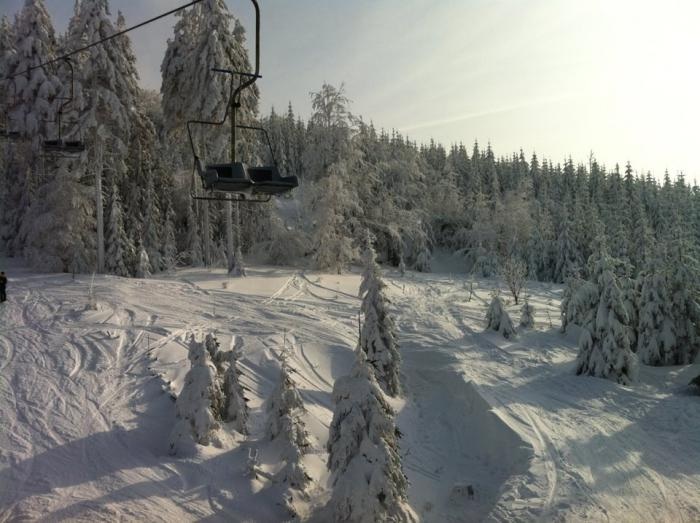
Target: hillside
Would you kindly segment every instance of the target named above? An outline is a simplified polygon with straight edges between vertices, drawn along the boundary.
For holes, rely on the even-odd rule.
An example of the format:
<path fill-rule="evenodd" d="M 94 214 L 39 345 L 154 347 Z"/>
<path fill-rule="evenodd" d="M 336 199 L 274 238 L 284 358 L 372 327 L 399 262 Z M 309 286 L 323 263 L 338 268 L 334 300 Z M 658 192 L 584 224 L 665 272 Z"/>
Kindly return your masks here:
<path fill-rule="evenodd" d="M 278 376 L 281 351 L 286 347 L 307 411 L 305 418 L 314 449 L 304 460 L 314 480 L 307 496 L 294 501 L 304 518 L 328 498 L 325 445 L 333 407 L 330 393 L 335 379 L 349 372 L 357 336 L 359 274 L 333 275 L 257 265 L 242 279 L 230 279 L 224 271 L 187 269 L 147 281 L 104 276 L 45 275 L 15 267 L 10 270 L 9 300 L 0 311 L 0 521 L 47 520 L 284 521 L 280 487 L 268 479 L 278 466 L 277 450 L 264 439 L 265 404 Z M 493 280 L 474 280 L 472 298 L 465 275 L 407 273 L 403 278 L 390 270 L 384 274 L 389 285 L 403 359 L 404 398 L 392 402 L 398 414 L 404 469 L 410 481 L 409 502 L 424 521 L 582 521 L 690 521 L 700 519 L 700 402 L 684 386 L 700 369 L 700 365 L 642 369 L 639 384 L 625 388 L 607 380 L 573 376 L 576 338 L 558 333 L 560 286 L 534 283 L 528 289 L 536 309 L 536 327 L 509 341 L 482 330 Z M 188 368 L 186 334 L 214 331 L 225 349 L 242 337 L 242 379 L 250 394 L 251 433 L 247 440 L 222 428 L 217 446 L 201 447 L 193 457 L 168 456 L 168 435 L 175 422 L 174 402 Z M 261 474 L 254 481 L 244 473 L 249 448 L 259 449 Z M 519 308 L 508 306 L 515 321 Z"/>

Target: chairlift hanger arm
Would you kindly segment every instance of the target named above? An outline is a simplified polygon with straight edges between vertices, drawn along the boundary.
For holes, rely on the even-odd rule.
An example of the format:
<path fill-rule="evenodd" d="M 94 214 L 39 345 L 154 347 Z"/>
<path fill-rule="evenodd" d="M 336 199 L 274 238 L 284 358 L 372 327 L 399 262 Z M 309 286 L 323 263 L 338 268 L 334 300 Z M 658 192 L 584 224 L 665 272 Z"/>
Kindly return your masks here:
<path fill-rule="evenodd" d="M 227 103 L 224 115 L 222 121 L 188 120 L 186 124 L 188 137 L 193 155 L 196 159 L 198 158 L 191 131 L 191 125 L 215 125 L 220 126 L 224 124 L 228 118 L 229 108 L 230 104 Z M 233 97 L 234 88 L 233 79 L 233 75 L 231 78 L 229 100 Z M 232 74 L 232 71 L 222 69 L 212 68 L 212 71 L 227 73 Z"/>
<path fill-rule="evenodd" d="M 236 71 L 228 69 L 218 68 L 212 68 L 211 70 L 215 72 L 224 73 L 233 75 L 237 75 L 251 78 L 253 77 L 257 79 L 262 77 L 261 75 L 252 73 Z"/>
<path fill-rule="evenodd" d="M 64 100 L 64 101 L 59 107 L 57 115 L 58 129 L 58 138 L 60 142 L 62 139 L 62 117 L 63 111 L 66 107 L 70 105 L 74 97 L 74 68 L 69 56 L 62 59 L 67 63 L 70 70 L 70 95 L 66 98 L 60 98 Z"/>
<path fill-rule="evenodd" d="M 264 127 L 254 126 L 242 125 L 236 124 L 236 128 L 259 131 L 263 133 L 265 137 L 266 141 L 272 157 L 273 164 L 277 167 L 277 162 L 274 154 L 274 150 L 272 147 L 271 142 L 268 131 Z"/>

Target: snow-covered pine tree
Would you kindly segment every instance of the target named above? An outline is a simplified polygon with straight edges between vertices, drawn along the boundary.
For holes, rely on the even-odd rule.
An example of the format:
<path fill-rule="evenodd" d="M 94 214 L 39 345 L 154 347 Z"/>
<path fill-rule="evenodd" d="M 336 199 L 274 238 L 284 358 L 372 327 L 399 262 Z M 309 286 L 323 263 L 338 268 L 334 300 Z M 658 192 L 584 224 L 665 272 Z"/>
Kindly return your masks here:
<path fill-rule="evenodd" d="M 8 129 L 20 133 L 27 141 L 13 143 L 11 152 L 7 143 L 7 163 L 3 163 L 6 190 L 0 211 L 0 232 L 7 254 L 18 256 L 30 251 L 35 261 L 40 255 L 35 249 L 41 249 L 41 245 L 32 245 L 28 250 L 23 248 L 28 228 L 26 213 L 35 197 L 36 182 L 40 181 L 41 161 L 40 147 L 52 126 L 49 122 L 55 120 L 56 98 L 61 93 L 61 83 L 53 73 L 51 67 L 41 68 L 26 72 L 28 68 L 55 57 L 56 40 L 53 26 L 43 0 L 26 0 L 9 31 L 1 36 L 3 53 L 1 67 L 3 81 L 1 85 L 3 96 L 2 104 L 3 118 Z M 42 212 L 51 212 L 46 205 L 42 205 Z M 9 75 L 19 75 L 11 80 L 4 81 Z"/>
<path fill-rule="evenodd" d="M 290 374 L 290 370 L 286 361 L 281 365 L 280 379 L 268 403 L 268 410 L 267 435 L 272 440 L 277 440 L 282 447 L 282 457 L 286 462 L 285 466 L 280 470 L 278 477 L 292 488 L 303 490 L 311 479 L 302 463 L 301 458 L 310 448 L 309 434 L 306 430 L 302 416 L 305 412 L 303 401 Z"/>
<path fill-rule="evenodd" d="M 630 347 L 635 350 L 637 343 L 637 329 L 639 322 L 639 289 L 637 280 L 628 275 L 633 269 L 628 266 L 626 271 L 628 274 L 620 279 L 620 289 L 622 293 L 622 300 L 628 315 L 628 335 L 630 342 Z"/>
<path fill-rule="evenodd" d="M 232 423 L 234 429 L 242 434 L 248 434 L 247 423 L 249 410 L 247 405 L 243 387 L 239 380 L 242 373 L 238 368 L 238 356 L 237 352 L 241 350 L 241 346 L 237 344 L 233 351 L 228 353 L 228 365 L 224 373 L 225 419 L 227 422 Z"/>
<path fill-rule="evenodd" d="M 522 306 L 521 311 L 520 325 L 524 328 L 530 329 L 534 327 L 535 323 L 535 319 L 534 317 L 535 311 L 535 307 L 529 303 L 529 296 L 526 295 Z"/>
<path fill-rule="evenodd" d="M 698 302 L 698 296 L 700 296 L 700 288 L 697 277 L 699 266 L 697 260 L 692 254 L 692 249 L 689 240 L 678 230 L 670 248 L 671 254 L 669 258 L 667 282 L 670 302 L 670 313 L 673 320 L 676 340 L 675 357 L 677 364 L 686 364 L 694 362 L 700 348 L 700 306 Z"/>
<path fill-rule="evenodd" d="M 129 250 L 129 240 L 124 229 L 121 201 L 119 195 L 116 184 L 112 183 L 110 202 L 109 223 L 108 222 L 106 241 L 107 248 L 106 267 L 107 272 L 119 276 L 126 277 L 130 275 L 127 266 L 127 250 Z"/>
<path fill-rule="evenodd" d="M 94 258 L 93 203 L 90 189 L 81 183 L 82 165 L 79 159 L 62 159 L 57 162 L 56 169 L 51 178 L 38 188 L 35 201 L 28 210 L 19 233 L 24 245 L 23 254 L 30 265 L 38 269 L 55 272 L 87 271 L 91 268 Z M 74 260 L 80 260 L 79 267 L 74 266 Z"/>
<path fill-rule="evenodd" d="M 203 255 L 201 238 L 199 234 L 199 229 L 195 206 L 195 200 L 191 199 L 188 201 L 186 223 L 187 221 L 186 239 L 187 251 L 189 264 L 192 266 L 203 266 Z"/>
<path fill-rule="evenodd" d="M 220 344 L 213 333 L 209 333 L 205 336 L 204 345 L 209 355 L 211 361 L 214 365 L 221 380 L 223 383 L 223 376 L 229 360 L 230 355 L 226 352 L 220 349 Z"/>
<path fill-rule="evenodd" d="M 366 234 L 363 256 L 364 270 L 360 290 L 360 295 L 362 299 L 361 311 L 364 317 L 360 333 L 360 346 L 365 353 L 367 360 L 373 369 L 378 382 L 386 393 L 392 396 L 399 396 L 401 388 L 399 371 L 401 360 L 398 348 L 396 329 L 393 319 L 388 310 L 389 301 L 385 293 L 386 285 L 382 279 L 369 231 Z"/>
<path fill-rule="evenodd" d="M 162 221 L 161 214 L 154 191 L 154 178 L 150 172 L 146 174 L 146 189 L 144 197 L 145 204 L 142 229 L 143 241 L 143 246 L 148 256 L 153 272 L 160 272 L 163 268 L 163 262 L 160 248 L 161 246 L 161 223 Z"/>
<path fill-rule="evenodd" d="M 562 332 L 566 332 L 568 325 L 572 324 L 583 328 L 587 328 L 591 329 L 597 308 L 597 301 L 599 297 L 599 292 L 596 284 L 587 280 L 581 280 L 577 278 L 570 278 L 571 291 L 567 291 L 573 293 L 570 298 L 562 302 Z"/>
<path fill-rule="evenodd" d="M 54 58 L 57 44 L 54 30 L 50 16 L 43 0 L 25 0 L 24 5 L 16 19 L 13 28 L 15 53 L 6 57 L 8 67 L 3 71 L 10 75 L 18 75 L 13 80 L 14 104 L 10 109 L 13 129 L 20 132 L 31 140 L 33 152 L 38 153 L 42 140 L 47 137 L 49 130 L 49 122 L 55 121 L 56 101 L 61 89 L 61 81 L 47 68 L 39 68 L 25 73 L 26 69 Z"/>
<path fill-rule="evenodd" d="M 558 283 L 564 283 L 568 277 L 576 273 L 579 267 L 582 265 L 577 246 L 571 237 L 571 224 L 566 211 L 561 223 L 561 227 L 557 241 L 557 251 L 556 264 L 554 274 L 554 281 Z"/>
<path fill-rule="evenodd" d="M 597 259 L 596 266 L 598 297 L 596 305 L 596 313 L 590 328 L 584 328 L 579 341 L 576 375 L 588 375 L 610 379 L 622 384 L 629 384 L 637 378 L 637 358 L 630 348 L 628 324 L 628 315 L 614 270 L 614 262 L 604 251 Z"/>
<path fill-rule="evenodd" d="M 95 178 L 95 186 L 97 233 L 97 269 L 99 273 L 105 270 L 105 259 L 102 181 L 107 172 L 120 187 L 126 172 L 125 158 L 134 116 L 132 109 L 135 105 L 138 91 L 135 58 L 130 48 L 129 39 L 126 35 L 90 49 L 79 55 L 75 68 L 76 76 L 81 82 L 83 99 L 80 117 L 80 124 Z M 69 33 L 65 39 L 71 48 L 78 48 L 86 43 L 100 40 L 117 32 L 110 16 L 108 0 L 82 0 L 69 24 Z M 136 236 L 127 231 L 132 242 Z M 128 205 L 131 201 L 123 200 Z"/>
<path fill-rule="evenodd" d="M 5 71 L 10 71 L 11 64 L 16 60 L 17 51 L 15 47 L 16 36 L 13 25 L 11 24 L 7 15 L 3 15 L 0 19 L 0 70 Z M 0 81 L 0 90 L 3 94 L 3 99 L 7 99 L 12 91 L 11 82 L 3 77 Z M 2 113 L 0 122 L 7 127 L 2 128 L 10 128 L 10 122 L 4 122 L 6 115 Z M 3 113 L 6 108 L 7 107 L 3 107 Z"/>
<path fill-rule="evenodd" d="M 152 268 L 148 254 L 144 246 L 141 244 L 139 251 L 139 259 L 138 264 L 136 270 L 136 278 L 149 278 L 152 273 Z"/>
<path fill-rule="evenodd" d="M 318 202 L 316 206 L 316 229 L 313 241 L 315 249 L 314 259 L 316 268 L 322 270 L 331 270 L 341 274 L 342 270 L 354 257 L 351 234 L 348 228 L 348 217 L 346 211 L 351 204 L 350 196 L 345 187 L 344 180 L 347 176 L 346 166 L 335 164 L 330 168 L 330 173 L 317 183 Z"/>
<path fill-rule="evenodd" d="M 170 435 L 170 454 L 176 454 L 186 452 L 191 448 L 193 442 L 202 445 L 209 445 L 215 431 L 219 426 L 218 419 L 220 419 L 223 406 L 223 396 L 218 382 L 216 369 L 212 363 L 204 343 L 197 340 L 192 336 L 189 341 L 189 358 L 191 366 L 185 378 L 183 388 L 176 401 L 176 415 L 178 420 Z"/>
<path fill-rule="evenodd" d="M 174 37 L 169 41 L 165 57 L 161 67 L 162 81 L 161 91 L 166 133 L 175 139 L 182 135 L 186 121 L 192 119 L 215 121 L 222 118 L 226 111 L 229 98 L 230 76 L 212 72 L 212 68 L 227 68 L 242 72 L 251 72 L 251 66 L 245 45 L 245 32 L 241 24 L 232 16 L 223 0 L 208 0 L 183 13 L 176 26 Z M 227 242 L 228 267 L 231 274 L 245 275 L 243 266 L 239 211 L 238 204 L 225 203 L 224 213 L 235 215 L 225 219 Z M 230 159 L 230 137 L 211 127 L 198 126 L 193 129 L 195 142 L 199 145 L 199 154 L 212 161 Z M 255 85 L 242 93 L 238 116 L 239 123 L 248 124 L 257 116 L 259 92 Z M 250 137 L 241 132 L 237 138 L 237 160 L 249 161 L 253 159 L 253 148 Z M 205 262 L 210 251 L 208 211 L 205 207 L 202 213 Z M 231 239 L 236 239 L 237 245 L 231 246 Z"/>
<path fill-rule="evenodd" d="M 498 293 L 494 293 L 493 297 L 486 316 L 487 326 L 487 330 L 494 330 L 500 333 L 504 338 L 509 339 L 515 336 L 516 332 L 511 319 Z"/>
<path fill-rule="evenodd" d="M 175 221 L 176 217 L 171 202 L 168 202 L 168 204 L 165 215 L 165 223 L 161 249 L 163 265 L 164 270 L 169 271 L 174 270 L 177 264 L 177 249 L 176 240 Z"/>
<path fill-rule="evenodd" d="M 386 400 L 365 359 L 365 352 L 358 347 L 355 363 L 349 375 L 338 379 L 334 385 L 333 396 L 335 407 L 327 445 L 329 453 L 328 467 L 332 474 L 333 493 L 325 509 L 328 521 L 379 521 L 412 522 L 418 519 L 408 504 L 406 495 L 408 483 L 402 469 L 393 410 Z"/>
<path fill-rule="evenodd" d="M 648 365 L 671 365 L 676 363 L 675 350 L 676 344 L 675 327 L 671 314 L 671 305 L 667 292 L 667 283 L 661 271 L 662 260 L 657 256 L 654 260 L 649 262 L 646 269 L 642 275 L 642 289 L 640 299 L 636 352 L 641 362 Z"/>

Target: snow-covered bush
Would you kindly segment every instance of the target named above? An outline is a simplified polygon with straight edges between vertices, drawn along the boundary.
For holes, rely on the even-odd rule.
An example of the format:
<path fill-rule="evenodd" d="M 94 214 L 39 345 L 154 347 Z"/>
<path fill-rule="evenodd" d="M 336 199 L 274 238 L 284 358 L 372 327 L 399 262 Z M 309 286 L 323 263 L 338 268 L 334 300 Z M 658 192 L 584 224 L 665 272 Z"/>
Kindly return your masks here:
<path fill-rule="evenodd" d="M 478 246 L 470 254 L 474 261 L 473 262 L 471 272 L 476 275 L 486 278 L 494 277 L 498 272 L 498 261 L 495 255 L 487 251 L 482 246 Z"/>
<path fill-rule="evenodd" d="M 698 390 L 700 391 L 700 375 L 699 375 L 693 379 L 689 384 L 689 385 L 694 387 Z"/>
<path fill-rule="evenodd" d="M 400 393 L 400 378 L 399 374 L 401 359 L 399 354 L 395 323 L 387 309 L 389 302 L 385 292 L 386 286 L 381 277 L 380 269 L 376 261 L 376 254 L 372 246 L 370 238 L 367 236 L 363 253 L 364 269 L 360 290 L 362 300 L 361 311 L 364 317 L 360 335 L 360 345 L 373 369 L 377 380 L 385 391 L 394 397 Z"/>
<path fill-rule="evenodd" d="M 487 330 L 494 330 L 500 333 L 504 338 L 508 339 L 514 337 L 516 332 L 511 319 L 500 297 L 497 293 L 494 295 L 486 315 L 487 326 Z"/>
<path fill-rule="evenodd" d="M 223 397 L 215 367 L 211 362 L 204 343 L 196 340 L 193 335 L 189 342 L 189 359 L 191 363 L 191 368 L 185 377 L 184 386 L 176 401 L 176 415 L 178 420 L 170 436 L 170 453 L 176 454 L 191 447 L 192 442 L 202 445 L 209 445 L 213 433 L 219 426 L 218 420 L 220 417 L 223 405 Z"/>
<path fill-rule="evenodd" d="M 534 316 L 535 312 L 535 307 L 529 304 L 529 296 L 525 296 L 521 311 L 520 325 L 524 328 L 533 328 L 535 324 L 535 320 Z"/>
<path fill-rule="evenodd" d="M 408 482 L 402 470 L 396 431 L 393 418 L 394 412 L 386 400 L 365 359 L 364 351 L 357 349 L 356 354 L 357 359 L 350 374 L 337 380 L 333 392 L 335 408 L 327 446 L 329 452 L 328 467 L 332 474 L 333 492 L 324 514 L 327 521 L 384 521 L 409 522 L 418 520 L 406 500 Z"/>

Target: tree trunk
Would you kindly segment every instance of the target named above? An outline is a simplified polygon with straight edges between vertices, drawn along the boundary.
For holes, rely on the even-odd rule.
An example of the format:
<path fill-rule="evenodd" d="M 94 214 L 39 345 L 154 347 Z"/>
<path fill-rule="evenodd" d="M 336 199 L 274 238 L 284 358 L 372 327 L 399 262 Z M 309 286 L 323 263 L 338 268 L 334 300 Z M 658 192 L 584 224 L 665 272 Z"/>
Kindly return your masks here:
<path fill-rule="evenodd" d="M 97 273 L 104 273 L 105 265 L 104 223 L 102 185 L 103 157 L 103 146 L 99 142 L 96 147 L 96 159 L 95 186 L 96 208 L 97 236 Z"/>
<path fill-rule="evenodd" d="M 211 238 L 209 209 L 209 205 L 204 204 L 202 207 L 203 218 L 202 235 L 204 243 L 204 264 L 207 268 L 211 266 Z"/>
<path fill-rule="evenodd" d="M 228 273 L 231 274 L 235 269 L 236 261 L 235 263 L 234 241 L 234 237 L 232 213 L 233 212 L 232 203 L 229 199 L 225 204 L 224 209 L 226 221 L 225 220 L 226 236 L 226 243 L 227 265 Z"/>

